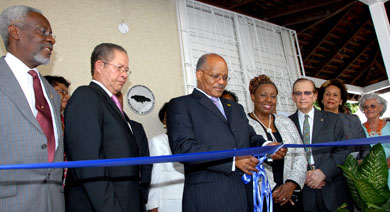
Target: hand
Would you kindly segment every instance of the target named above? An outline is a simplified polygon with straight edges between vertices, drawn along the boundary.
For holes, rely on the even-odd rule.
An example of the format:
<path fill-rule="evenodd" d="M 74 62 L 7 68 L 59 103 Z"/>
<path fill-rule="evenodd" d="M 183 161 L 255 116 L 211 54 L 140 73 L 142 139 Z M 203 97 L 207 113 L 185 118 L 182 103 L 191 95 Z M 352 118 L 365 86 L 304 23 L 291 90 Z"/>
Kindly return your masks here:
<path fill-rule="evenodd" d="M 235 166 L 245 173 L 251 175 L 252 175 L 251 171 L 254 172 L 258 172 L 259 170 L 255 168 L 259 161 L 256 157 L 252 156 L 237 156 L 235 162 Z"/>
<path fill-rule="evenodd" d="M 290 204 L 295 205 L 295 204 L 291 198 L 292 195 L 297 185 L 295 183 L 291 182 L 286 182 L 286 183 L 276 188 L 272 194 L 273 198 L 275 203 L 281 203 L 281 205 L 283 205 L 290 201 Z"/>
<path fill-rule="evenodd" d="M 324 185 L 325 187 L 326 182 L 325 181 L 326 177 L 324 173 L 319 169 L 314 169 L 316 170 L 309 170 L 307 173 L 305 185 L 306 183 L 310 188 L 315 189 L 321 189 Z"/>
<path fill-rule="evenodd" d="M 155 208 L 148 211 L 149 212 L 158 212 L 158 208 Z"/>
<path fill-rule="evenodd" d="M 273 160 L 279 160 L 283 159 L 287 152 L 287 148 L 280 148 L 277 152 L 270 156 Z M 281 143 L 277 142 L 273 142 L 271 143 L 270 143 L 266 146 L 281 145 Z"/>

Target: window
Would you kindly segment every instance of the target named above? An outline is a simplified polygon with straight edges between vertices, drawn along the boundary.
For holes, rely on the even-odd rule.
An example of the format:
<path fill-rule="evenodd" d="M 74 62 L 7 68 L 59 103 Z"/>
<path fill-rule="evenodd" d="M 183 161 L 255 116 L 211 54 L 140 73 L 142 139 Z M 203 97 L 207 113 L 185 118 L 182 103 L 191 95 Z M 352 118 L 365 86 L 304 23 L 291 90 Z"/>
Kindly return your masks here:
<path fill-rule="evenodd" d="M 177 0 L 177 6 L 179 25 L 179 31 L 181 40 L 183 67 L 183 73 L 186 93 L 191 93 L 196 84 L 195 70 L 197 61 L 200 56 L 206 53 L 217 53 L 224 57 L 228 65 L 230 79 L 226 89 L 235 92 L 239 99 L 239 103 L 243 105 L 246 111 L 249 112 L 253 110 L 253 104 L 251 100 L 248 88 L 250 79 L 261 74 L 266 74 L 277 85 L 279 92 L 277 109 L 278 113 L 290 114 L 295 111 L 295 105 L 292 100 L 291 95 L 291 91 L 292 83 L 303 74 L 303 69 L 297 42 L 296 32 L 292 30 L 256 19 L 194 1 L 190 0 Z"/>

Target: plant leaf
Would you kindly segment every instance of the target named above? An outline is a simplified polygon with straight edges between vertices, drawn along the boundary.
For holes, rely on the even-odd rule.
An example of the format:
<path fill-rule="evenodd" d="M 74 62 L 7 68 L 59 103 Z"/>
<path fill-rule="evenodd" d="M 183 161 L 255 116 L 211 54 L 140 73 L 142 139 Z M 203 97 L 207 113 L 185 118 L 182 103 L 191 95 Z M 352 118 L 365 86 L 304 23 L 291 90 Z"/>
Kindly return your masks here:
<path fill-rule="evenodd" d="M 362 199 L 368 203 L 380 205 L 387 201 L 390 196 L 390 192 L 388 186 L 388 171 L 385 153 L 381 144 L 379 143 L 372 147 L 370 152 L 358 168 L 358 178 L 361 182 L 360 184 L 361 188 L 357 187 L 357 189 Z M 369 182 L 372 186 L 364 185 Z"/>
<path fill-rule="evenodd" d="M 360 197 L 359 193 L 354 184 L 353 176 L 357 177 L 358 176 L 357 171 L 358 173 L 358 164 L 356 159 L 350 154 L 351 155 L 348 155 L 344 163 L 344 165 L 338 165 L 343 171 L 343 175 L 345 176 L 350 193 L 353 200 L 356 206 L 361 209 L 364 208 L 365 205 L 363 201 Z"/>

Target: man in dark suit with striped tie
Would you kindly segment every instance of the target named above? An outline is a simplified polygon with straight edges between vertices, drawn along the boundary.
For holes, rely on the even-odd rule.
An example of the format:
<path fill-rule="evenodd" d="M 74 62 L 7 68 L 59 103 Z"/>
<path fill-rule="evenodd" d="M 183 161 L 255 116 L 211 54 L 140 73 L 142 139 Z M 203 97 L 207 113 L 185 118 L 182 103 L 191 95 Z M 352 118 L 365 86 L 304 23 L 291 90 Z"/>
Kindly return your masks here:
<path fill-rule="evenodd" d="M 308 170 L 305 185 L 302 191 L 304 210 L 308 212 L 322 212 L 335 211 L 343 203 L 347 203 L 350 211 L 353 211 L 353 203 L 348 190 L 345 179 L 340 168 L 337 167 L 338 164 L 343 164 L 348 152 L 345 147 L 322 147 L 320 148 L 305 148 L 308 164 Z M 300 78 L 294 82 L 292 97 L 298 109 L 290 118 L 294 123 L 300 133 L 305 144 L 319 143 L 344 140 L 345 138 L 343 126 L 341 118 L 336 114 L 324 111 L 317 110 L 313 106 L 317 98 L 317 92 L 313 81 L 305 78 Z"/>
<path fill-rule="evenodd" d="M 198 84 L 192 94 L 172 99 L 169 104 L 167 118 L 168 135 L 173 154 L 203 152 L 260 146 L 264 143 L 263 137 L 255 134 L 254 130 L 249 124 L 242 106 L 232 101 L 220 98 L 228 82 L 228 69 L 225 60 L 217 54 L 205 54 L 198 60 L 196 74 Z M 253 211 L 251 186 L 244 185 L 241 179 L 243 173 L 251 174 L 251 171 L 257 171 L 255 167 L 259 161 L 254 156 L 246 156 L 212 161 L 196 161 L 184 163 L 185 167 L 185 182 L 183 198 L 183 211 L 206 212 L 225 211 L 223 212 Z"/>

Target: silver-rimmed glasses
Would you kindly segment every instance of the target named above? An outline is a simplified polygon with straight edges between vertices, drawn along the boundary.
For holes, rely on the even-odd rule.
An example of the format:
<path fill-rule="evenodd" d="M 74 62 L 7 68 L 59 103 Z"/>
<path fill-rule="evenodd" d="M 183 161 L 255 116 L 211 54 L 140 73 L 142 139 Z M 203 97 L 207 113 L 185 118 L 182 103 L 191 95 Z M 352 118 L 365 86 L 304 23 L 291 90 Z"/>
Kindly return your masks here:
<path fill-rule="evenodd" d="M 54 39 L 56 39 L 56 36 L 52 34 L 53 33 L 46 28 L 41 26 L 38 26 L 24 22 L 19 22 L 16 24 L 15 25 L 21 24 L 30 26 L 36 28 L 38 33 L 43 37 L 46 38 L 49 36 L 50 36 Z"/>
<path fill-rule="evenodd" d="M 116 68 L 116 70 L 121 72 L 122 73 L 124 72 L 128 74 L 129 75 L 131 74 L 131 70 L 127 67 L 120 65 L 113 64 L 102 60 L 101 61 L 105 64 L 111 65 Z"/>
<path fill-rule="evenodd" d="M 230 79 L 228 75 L 218 75 L 210 74 L 202 70 L 201 71 L 209 76 L 214 80 L 219 80 L 221 79 L 225 81 L 229 81 L 229 79 Z"/>

